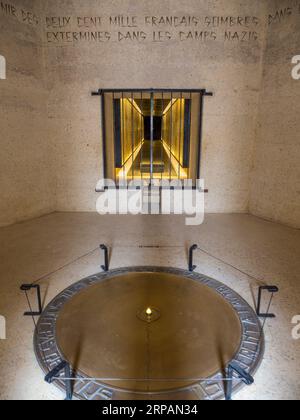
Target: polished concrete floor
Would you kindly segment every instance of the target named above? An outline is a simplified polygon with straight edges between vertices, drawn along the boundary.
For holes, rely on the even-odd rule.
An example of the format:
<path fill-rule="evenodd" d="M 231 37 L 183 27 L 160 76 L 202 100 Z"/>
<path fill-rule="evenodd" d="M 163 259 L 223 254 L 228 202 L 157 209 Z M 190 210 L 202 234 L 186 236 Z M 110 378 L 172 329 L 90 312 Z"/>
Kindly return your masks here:
<path fill-rule="evenodd" d="M 0 229 L 0 314 L 7 319 L 7 340 L 0 340 L 0 399 L 63 399 L 63 394 L 54 387 L 45 383 L 33 351 L 33 324 L 31 319 L 21 316 L 27 308 L 26 299 L 18 287 L 23 283 L 30 283 L 42 277 L 42 291 L 46 303 L 66 287 L 84 277 L 99 271 L 102 256 L 97 248 L 100 243 L 106 243 L 112 247 L 111 268 L 135 265 L 155 265 L 187 268 L 187 246 L 197 242 L 201 249 L 195 253 L 197 270 L 224 283 L 239 293 L 254 307 L 258 285 L 271 283 L 279 286 L 280 294 L 276 296 L 272 308 L 278 318 L 266 321 L 266 353 L 262 364 L 255 377 L 255 384 L 240 391 L 234 399 L 300 399 L 300 341 L 292 338 L 292 318 L 300 312 L 300 231 L 245 215 L 208 215 L 203 226 L 187 228 L 182 217 L 156 216 L 103 216 L 85 213 L 57 213 L 16 225 Z"/>

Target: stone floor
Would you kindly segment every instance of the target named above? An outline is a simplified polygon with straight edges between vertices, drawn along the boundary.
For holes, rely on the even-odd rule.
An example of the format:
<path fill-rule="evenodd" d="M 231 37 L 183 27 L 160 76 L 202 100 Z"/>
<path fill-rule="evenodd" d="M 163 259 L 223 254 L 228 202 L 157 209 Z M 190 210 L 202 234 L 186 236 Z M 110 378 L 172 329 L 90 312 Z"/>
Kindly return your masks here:
<path fill-rule="evenodd" d="M 198 271 L 215 278 L 237 291 L 254 307 L 258 285 L 271 283 L 279 286 L 280 294 L 275 297 L 271 310 L 277 314 L 276 320 L 267 320 L 265 329 L 266 337 L 266 350 L 263 363 L 255 377 L 255 384 L 240 391 L 234 399 L 300 399 L 300 342 L 292 339 L 292 318 L 300 312 L 300 231 L 245 215 L 208 215 L 203 225 L 199 227 L 186 227 L 182 217 L 156 216 L 102 216 L 86 213 L 56 213 L 34 220 L 0 229 L 0 314 L 7 319 L 7 340 L 0 340 L 0 399 L 16 399 L 61 400 L 64 396 L 60 391 L 43 381 L 43 375 L 36 361 L 33 349 L 33 324 L 31 319 L 22 316 L 27 307 L 26 300 L 19 287 L 22 283 L 30 283 L 42 277 L 41 285 L 44 298 L 46 303 L 67 286 L 87 276 L 100 271 L 99 267 L 102 256 L 97 248 L 100 243 L 105 243 L 112 247 L 111 268 L 133 265 L 159 265 L 187 268 L 187 247 L 197 242 L 202 250 L 195 254 Z"/>

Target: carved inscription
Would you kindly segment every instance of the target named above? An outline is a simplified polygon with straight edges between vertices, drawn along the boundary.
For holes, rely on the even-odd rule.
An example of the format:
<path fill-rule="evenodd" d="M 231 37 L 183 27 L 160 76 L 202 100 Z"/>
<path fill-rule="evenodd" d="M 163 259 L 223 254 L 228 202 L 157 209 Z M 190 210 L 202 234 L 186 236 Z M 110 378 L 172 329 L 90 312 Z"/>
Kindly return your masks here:
<path fill-rule="evenodd" d="M 228 15 L 155 15 L 113 15 L 109 16 L 105 15 L 69 15 L 38 17 L 35 13 L 21 8 L 9 2 L 0 1 L 0 15 L 16 20 L 28 25 L 40 25 L 44 31 L 45 43 L 57 45 L 89 43 L 95 44 L 108 43 L 142 43 L 149 42 L 160 44 L 174 41 L 179 42 L 210 43 L 221 42 L 227 45 L 236 45 L 255 44 L 260 41 L 260 33 L 266 21 L 268 25 L 280 24 L 295 15 L 300 15 L 300 0 L 296 0 L 291 6 L 272 11 L 264 18 L 250 15 L 240 15 L 234 16 Z"/>

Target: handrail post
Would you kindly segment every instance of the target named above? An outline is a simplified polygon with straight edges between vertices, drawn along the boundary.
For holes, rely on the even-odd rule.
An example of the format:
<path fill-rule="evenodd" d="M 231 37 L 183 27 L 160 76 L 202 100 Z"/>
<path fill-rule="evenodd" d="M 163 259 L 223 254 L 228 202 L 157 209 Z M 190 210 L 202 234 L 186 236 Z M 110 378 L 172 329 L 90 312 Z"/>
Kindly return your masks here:
<path fill-rule="evenodd" d="M 191 246 L 189 250 L 189 271 L 192 272 L 197 268 L 197 266 L 193 264 L 193 257 L 194 251 L 198 249 L 198 245 L 196 244 L 195 244 Z"/>
<path fill-rule="evenodd" d="M 262 294 L 263 290 L 267 290 L 270 293 L 274 294 L 279 292 L 279 288 L 276 286 L 261 286 L 260 288 L 259 286 L 258 299 L 256 311 L 258 317 L 265 318 L 276 318 L 276 315 L 274 314 L 265 313 L 261 313 L 261 306 Z"/>
<path fill-rule="evenodd" d="M 103 252 L 104 250 L 104 265 L 101 265 L 101 267 L 104 272 L 108 272 L 109 270 L 109 264 L 108 247 L 106 245 L 102 244 L 101 243 L 100 248 Z"/>
<path fill-rule="evenodd" d="M 26 312 L 25 311 L 24 316 L 40 316 L 42 313 L 43 309 L 42 305 L 41 292 L 40 285 L 36 284 L 23 284 L 22 286 L 21 284 L 20 290 L 25 292 L 30 291 L 30 290 L 35 288 L 37 292 L 38 310 L 37 312 L 31 311 L 33 312 Z"/>
<path fill-rule="evenodd" d="M 62 361 L 62 362 L 49 372 L 45 377 L 45 381 L 50 384 L 55 380 L 59 380 L 58 376 L 63 369 L 64 371 L 65 375 L 66 395 L 66 399 L 64 400 L 72 400 L 73 396 L 73 392 L 71 380 L 71 371 L 70 364 L 65 361 Z"/>
<path fill-rule="evenodd" d="M 232 401 L 233 383 L 233 373 L 235 372 L 238 376 L 238 378 L 242 380 L 245 384 L 249 386 L 253 384 L 254 383 L 254 379 L 252 376 L 239 366 L 237 362 L 233 361 L 228 365 L 227 372 L 227 383 L 225 395 L 225 399 L 228 401 Z"/>

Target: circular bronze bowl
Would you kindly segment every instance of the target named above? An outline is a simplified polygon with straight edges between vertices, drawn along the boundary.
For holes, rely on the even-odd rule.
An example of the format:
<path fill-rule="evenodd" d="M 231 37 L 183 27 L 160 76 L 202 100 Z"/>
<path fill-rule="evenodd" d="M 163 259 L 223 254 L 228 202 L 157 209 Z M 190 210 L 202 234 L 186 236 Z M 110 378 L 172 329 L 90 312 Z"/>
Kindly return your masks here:
<path fill-rule="evenodd" d="M 152 397 L 168 399 L 215 399 L 224 397 L 226 384 L 223 380 L 228 363 L 234 360 L 253 375 L 261 359 L 263 351 L 263 342 L 260 323 L 254 312 L 242 298 L 223 284 L 199 274 L 171 268 L 149 267 L 135 267 L 115 270 L 89 277 L 69 287 L 50 303 L 39 320 L 35 335 L 35 348 L 37 357 L 46 374 L 62 360 L 68 361 L 74 371 L 74 394 L 81 399 L 148 399 Z M 241 380 L 237 379 L 232 383 L 235 390 L 241 386 Z M 64 389 L 65 382 L 57 379 L 56 384 Z"/>

